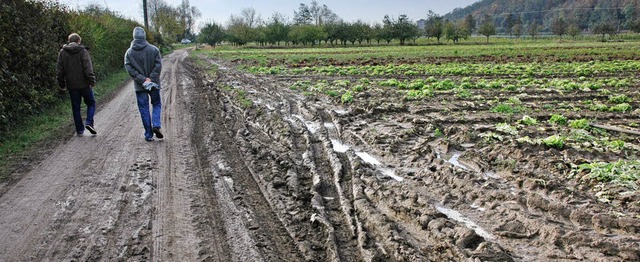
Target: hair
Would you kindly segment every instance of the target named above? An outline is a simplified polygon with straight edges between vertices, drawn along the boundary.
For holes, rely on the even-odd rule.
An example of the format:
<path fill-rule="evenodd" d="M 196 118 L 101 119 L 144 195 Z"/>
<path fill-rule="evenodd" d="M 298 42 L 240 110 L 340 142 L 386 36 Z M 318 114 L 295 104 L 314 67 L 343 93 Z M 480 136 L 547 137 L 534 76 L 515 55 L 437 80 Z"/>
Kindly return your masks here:
<path fill-rule="evenodd" d="M 71 42 L 80 43 L 81 39 L 81 38 L 77 33 L 73 33 L 68 36 L 68 40 L 71 44 Z"/>

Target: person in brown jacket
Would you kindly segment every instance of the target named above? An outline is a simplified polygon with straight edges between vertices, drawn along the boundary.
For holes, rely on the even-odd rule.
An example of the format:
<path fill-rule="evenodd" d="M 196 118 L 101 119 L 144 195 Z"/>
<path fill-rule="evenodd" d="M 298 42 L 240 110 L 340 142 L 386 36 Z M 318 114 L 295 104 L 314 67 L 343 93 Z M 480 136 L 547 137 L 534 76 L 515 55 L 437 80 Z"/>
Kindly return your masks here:
<path fill-rule="evenodd" d="M 81 45 L 81 38 L 77 33 L 73 33 L 68 36 L 69 43 L 63 46 L 59 53 L 57 63 L 57 78 L 60 90 L 64 92 L 68 90 L 71 99 L 72 111 L 77 135 L 82 135 L 86 129 L 93 135 L 97 134 L 94 125 L 94 117 L 96 108 L 96 104 L 93 90 L 96 80 L 93 70 L 91 58 L 87 49 Z M 81 113 L 81 105 L 82 99 L 87 106 L 86 119 L 84 124 Z"/>

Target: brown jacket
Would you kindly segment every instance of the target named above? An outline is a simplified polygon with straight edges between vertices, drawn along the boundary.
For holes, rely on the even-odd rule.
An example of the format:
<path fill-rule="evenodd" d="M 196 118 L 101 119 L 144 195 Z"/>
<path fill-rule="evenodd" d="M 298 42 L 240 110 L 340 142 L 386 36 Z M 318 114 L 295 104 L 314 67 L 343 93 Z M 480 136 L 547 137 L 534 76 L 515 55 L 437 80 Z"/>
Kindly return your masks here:
<path fill-rule="evenodd" d="M 90 55 L 86 48 L 74 42 L 73 42 L 63 46 L 59 53 L 57 63 L 57 77 L 60 88 L 75 89 L 80 89 L 94 86 L 96 82 L 95 76 Z"/>

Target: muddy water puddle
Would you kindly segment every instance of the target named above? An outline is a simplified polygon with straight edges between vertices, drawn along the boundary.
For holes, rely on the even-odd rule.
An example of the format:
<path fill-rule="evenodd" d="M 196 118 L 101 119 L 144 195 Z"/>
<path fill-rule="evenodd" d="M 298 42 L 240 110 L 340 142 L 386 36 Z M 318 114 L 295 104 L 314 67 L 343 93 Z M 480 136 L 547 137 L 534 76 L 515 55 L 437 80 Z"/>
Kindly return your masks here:
<path fill-rule="evenodd" d="M 457 211 L 452 209 L 447 208 L 442 206 L 436 205 L 436 209 L 440 212 L 444 214 L 451 219 L 452 219 L 463 224 L 467 227 L 473 230 L 480 236 L 488 240 L 495 239 L 495 236 L 494 236 L 485 230 L 470 219 Z"/>
<path fill-rule="evenodd" d="M 489 171 L 481 172 L 475 168 L 468 165 L 464 163 L 459 161 L 460 157 L 465 153 L 462 151 L 455 151 L 455 150 L 443 155 L 437 152 L 437 158 L 441 159 L 451 164 L 456 167 L 460 168 L 464 170 L 482 173 L 483 177 L 488 178 L 495 179 L 497 180 L 502 178 L 495 172 Z"/>

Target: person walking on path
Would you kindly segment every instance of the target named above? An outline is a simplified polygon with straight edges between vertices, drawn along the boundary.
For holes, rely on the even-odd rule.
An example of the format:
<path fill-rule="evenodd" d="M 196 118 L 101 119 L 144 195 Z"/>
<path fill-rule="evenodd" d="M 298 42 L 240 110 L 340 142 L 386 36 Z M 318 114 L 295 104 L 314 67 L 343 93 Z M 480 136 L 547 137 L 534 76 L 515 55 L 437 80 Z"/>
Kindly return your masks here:
<path fill-rule="evenodd" d="M 141 117 L 145 132 L 144 136 L 146 141 L 153 141 L 153 135 L 160 139 L 164 138 L 161 129 L 161 112 L 162 108 L 160 92 L 160 77 L 162 66 L 162 58 L 159 49 L 155 46 L 148 43 L 146 39 L 146 33 L 144 29 L 140 27 L 136 27 L 133 31 L 133 40 L 130 47 L 125 54 L 124 61 L 125 68 L 131 77 L 133 78 L 138 107 Z M 149 100 L 152 106 L 152 111 L 150 116 Z"/>
<path fill-rule="evenodd" d="M 72 111 L 77 135 L 82 135 L 86 129 L 93 135 L 97 134 L 94 125 L 94 117 L 96 108 L 96 104 L 93 90 L 96 80 L 90 55 L 87 49 L 81 45 L 81 38 L 77 33 L 73 33 L 68 36 L 68 43 L 59 52 L 57 62 L 57 77 L 59 88 L 63 92 L 68 90 L 71 99 Z M 84 125 L 81 113 L 81 103 L 83 99 L 87 107 L 86 114 Z"/>

